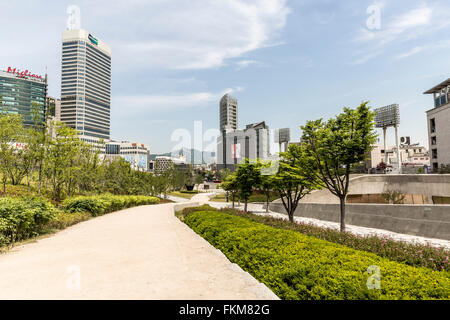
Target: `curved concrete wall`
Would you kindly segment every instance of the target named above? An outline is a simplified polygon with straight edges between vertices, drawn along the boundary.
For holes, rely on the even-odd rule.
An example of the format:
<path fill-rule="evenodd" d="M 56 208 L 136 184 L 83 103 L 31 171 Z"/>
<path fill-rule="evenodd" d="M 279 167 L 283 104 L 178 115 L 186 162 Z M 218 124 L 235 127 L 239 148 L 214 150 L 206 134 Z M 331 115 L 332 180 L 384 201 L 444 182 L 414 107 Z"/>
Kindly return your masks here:
<path fill-rule="evenodd" d="M 433 238 L 450 240 L 450 205 L 403 205 L 381 204 L 346 204 L 346 224 L 382 229 L 400 233 Z M 340 222 L 340 209 L 339 204 L 311 203 L 300 203 L 297 208 L 294 214 L 296 216 L 312 218 L 329 221 Z M 285 214 L 285 210 L 282 204 L 278 203 L 271 203 L 269 208 L 273 211 Z"/>
<path fill-rule="evenodd" d="M 380 194 L 389 190 L 394 191 L 399 191 L 405 194 L 419 194 L 426 195 L 431 204 L 432 196 L 439 196 L 450 197 L 450 174 L 437 175 L 431 174 L 416 174 L 414 175 L 364 175 L 355 177 L 350 179 L 349 194 Z M 339 199 L 326 189 L 315 191 L 301 199 L 301 203 L 339 203 Z M 281 199 L 274 202 L 281 202 Z"/>

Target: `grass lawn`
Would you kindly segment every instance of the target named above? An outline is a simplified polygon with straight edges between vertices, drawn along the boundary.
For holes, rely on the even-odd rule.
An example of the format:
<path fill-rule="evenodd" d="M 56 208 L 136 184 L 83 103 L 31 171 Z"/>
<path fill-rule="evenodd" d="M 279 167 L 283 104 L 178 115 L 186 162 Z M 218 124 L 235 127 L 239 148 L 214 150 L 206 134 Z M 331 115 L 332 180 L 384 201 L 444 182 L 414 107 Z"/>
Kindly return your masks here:
<path fill-rule="evenodd" d="M 169 194 L 169 195 L 177 197 L 185 198 L 186 199 L 190 199 L 195 195 L 199 193 L 198 191 L 174 191 L 170 193 Z"/>

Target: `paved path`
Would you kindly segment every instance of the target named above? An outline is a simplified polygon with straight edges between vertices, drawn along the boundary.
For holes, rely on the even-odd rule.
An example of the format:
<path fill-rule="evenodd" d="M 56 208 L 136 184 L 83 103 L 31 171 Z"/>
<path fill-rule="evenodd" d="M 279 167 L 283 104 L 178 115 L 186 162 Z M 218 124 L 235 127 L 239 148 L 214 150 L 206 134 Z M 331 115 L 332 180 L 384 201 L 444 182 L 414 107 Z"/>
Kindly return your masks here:
<path fill-rule="evenodd" d="M 0 256 L 0 299 L 273 299 L 277 298 L 270 290 L 230 261 L 222 254 L 173 215 L 173 204 L 158 205 L 137 207 L 106 215 L 78 224 L 49 237 L 13 249 L 7 253 Z M 197 201 L 208 201 L 203 194 L 195 197 Z"/>

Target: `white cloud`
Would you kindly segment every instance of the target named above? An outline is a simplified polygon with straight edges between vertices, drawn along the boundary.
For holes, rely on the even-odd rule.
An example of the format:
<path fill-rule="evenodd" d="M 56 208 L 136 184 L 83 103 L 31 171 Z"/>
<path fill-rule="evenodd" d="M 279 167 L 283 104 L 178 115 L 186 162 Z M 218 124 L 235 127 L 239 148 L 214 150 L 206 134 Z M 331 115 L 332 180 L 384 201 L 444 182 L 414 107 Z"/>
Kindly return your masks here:
<path fill-rule="evenodd" d="M 407 58 L 413 55 L 426 51 L 433 51 L 445 49 L 450 47 L 450 41 L 448 40 L 442 40 L 441 42 L 435 43 L 436 42 L 426 44 L 421 46 L 417 46 L 406 52 L 397 55 L 396 58 L 399 59 Z"/>
<path fill-rule="evenodd" d="M 258 65 L 259 63 L 258 61 L 254 60 L 243 60 L 236 62 L 236 63 L 238 67 L 238 70 L 243 69 L 251 65 Z"/>
<path fill-rule="evenodd" d="M 360 51 L 360 53 L 355 55 L 354 60 L 364 63 L 381 54 L 391 45 L 402 43 L 424 36 L 432 34 L 438 30 L 448 26 L 450 24 L 448 16 L 442 8 L 432 7 L 428 5 L 423 5 L 393 17 L 386 22 L 385 11 L 382 12 L 381 19 L 381 30 L 375 30 L 361 29 L 354 40 L 362 45 L 364 49 Z M 425 50 L 426 46 L 417 46 L 404 53 L 396 56 L 400 59 L 407 57 Z"/>
<path fill-rule="evenodd" d="M 421 52 L 425 50 L 427 48 L 424 46 L 417 46 L 419 47 L 415 47 L 409 51 L 401 54 L 397 55 L 396 59 L 401 59 L 406 58 Z"/>
<path fill-rule="evenodd" d="M 216 0 L 212 1 L 172 0 L 169 5 L 165 2 L 158 1 L 139 5 L 124 16 L 133 15 L 135 22 L 128 23 L 125 32 L 120 22 L 124 13 L 117 13 L 117 24 L 116 37 L 111 44 L 117 58 L 133 57 L 131 64 L 142 63 L 156 67 L 175 69 L 203 69 L 222 67 L 227 59 L 236 58 L 258 49 L 273 45 L 278 39 L 279 32 L 284 28 L 289 10 L 284 0 Z M 113 8 L 113 12 L 118 11 Z"/>
<path fill-rule="evenodd" d="M 382 54 L 382 51 L 380 50 L 375 50 L 377 51 L 367 52 L 365 53 L 357 56 L 354 60 L 349 63 L 351 65 L 358 65 L 363 64 L 368 61 Z"/>
<path fill-rule="evenodd" d="M 233 88 L 229 88 L 216 93 L 208 92 L 198 92 L 185 94 L 163 95 L 143 95 L 121 96 L 113 97 L 112 105 L 114 106 L 113 111 L 117 115 L 129 116 L 144 115 L 149 112 L 161 112 L 176 111 L 191 108 L 200 108 L 205 107 L 211 104 L 218 104 L 220 99 L 224 94 L 228 93 L 230 94 L 244 90 L 244 87 L 235 87 Z"/>
<path fill-rule="evenodd" d="M 425 26 L 430 24 L 433 13 L 433 9 L 427 6 L 422 6 L 422 7 L 411 10 L 398 16 L 392 18 L 392 20 L 385 25 L 384 23 L 383 14 L 381 17 L 381 31 L 373 31 L 366 29 L 361 29 L 359 34 L 356 38 L 357 41 L 377 41 L 379 45 L 387 44 L 403 36 L 409 36 L 408 33 L 413 31 L 412 29 Z"/>

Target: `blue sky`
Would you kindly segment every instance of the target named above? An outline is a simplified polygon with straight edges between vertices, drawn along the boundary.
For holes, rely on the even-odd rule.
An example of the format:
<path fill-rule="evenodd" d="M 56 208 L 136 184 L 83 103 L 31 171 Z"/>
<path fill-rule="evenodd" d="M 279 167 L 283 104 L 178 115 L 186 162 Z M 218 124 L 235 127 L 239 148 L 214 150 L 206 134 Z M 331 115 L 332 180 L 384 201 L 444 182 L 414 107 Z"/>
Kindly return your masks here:
<path fill-rule="evenodd" d="M 61 35 L 66 26 L 68 4 L 78 5 L 81 10 L 81 27 L 112 46 L 112 93 L 111 130 L 113 139 L 137 141 L 150 144 L 152 154 L 170 151 L 177 142 L 171 140 L 172 132 L 183 127 L 193 133 L 195 120 L 202 121 L 203 131 L 218 127 L 218 106 L 220 97 L 227 91 L 239 99 L 239 126 L 264 120 L 272 128 L 290 127 L 292 140 L 299 140 L 301 126 L 307 120 L 330 117 L 341 111 L 344 106 L 355 107 L 364 100 L 369 100 L 373 108 L 399 102 L 401 110 L 400 136 L 411 136 L 413 142 L 421 142 L 427 146 L 427 128 L 425 111 L 432 107 L 432 98 L 421 93 L 450 76 L 448 52 L 450 45 L 450 4 L 446 1 L 410 1 L 250 0 L 207 0 L 48 1 L 0 1 L 2 17 L 0 61 L 2 70 L 12 66 L 42 74 L 47 70 L 49 77 L 49 95 L 60 97 Z"/>

